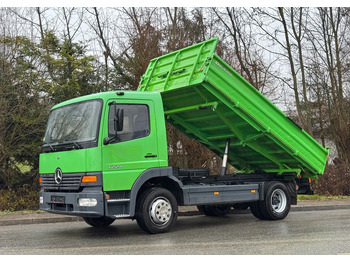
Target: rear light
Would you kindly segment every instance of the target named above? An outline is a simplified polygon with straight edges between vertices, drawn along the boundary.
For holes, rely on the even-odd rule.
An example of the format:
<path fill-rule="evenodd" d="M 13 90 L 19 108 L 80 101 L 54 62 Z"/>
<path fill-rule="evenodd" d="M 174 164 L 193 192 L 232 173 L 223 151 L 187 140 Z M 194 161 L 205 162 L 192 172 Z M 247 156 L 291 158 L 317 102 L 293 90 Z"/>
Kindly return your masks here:
<path fill-rule="evenodd" d="M 97 176 L 83 176 L 82 179 L 82 181 L 80 182 L 85 183 L 90 183 L 97 182 Z"/>

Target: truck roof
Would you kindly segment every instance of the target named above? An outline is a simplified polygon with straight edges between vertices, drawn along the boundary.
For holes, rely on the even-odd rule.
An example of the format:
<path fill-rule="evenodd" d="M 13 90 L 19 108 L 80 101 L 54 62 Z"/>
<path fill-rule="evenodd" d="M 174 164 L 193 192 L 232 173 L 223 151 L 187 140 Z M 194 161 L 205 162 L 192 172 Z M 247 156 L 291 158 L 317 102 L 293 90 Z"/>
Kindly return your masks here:
<path fill-rule="evenodd" d="M 67 105 L 86 101 L 88 100 L 101 99 L 105 101 L 110 100 L 108 99 L 118 98 L 117 92 L 118 93 L 123 93 L 123 98 L 127 98 L 134 99 L 136 98 L 141 100 L 144 99 L 148 99 L 155 100 L 155 96 L 156 97 L 160 100 L 160 96 L 159 92 L 141 92 L 125 90 L 117 90 L 115 91 L 109 91 L 97 93 L 92 94 L 79 97 L 68 100 L 55 105 L 51 108 L 51 110 Z"/>

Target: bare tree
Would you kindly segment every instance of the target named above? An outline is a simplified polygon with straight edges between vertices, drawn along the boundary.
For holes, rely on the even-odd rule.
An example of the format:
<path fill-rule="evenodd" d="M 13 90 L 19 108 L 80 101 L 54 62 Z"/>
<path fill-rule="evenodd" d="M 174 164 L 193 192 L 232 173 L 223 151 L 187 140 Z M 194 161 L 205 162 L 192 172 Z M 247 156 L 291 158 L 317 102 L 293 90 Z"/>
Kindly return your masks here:
<path fill-rule="evenodd" d="M 330 93 L 332 113 L 330 118 L 331 124 L 331 130 L 333 138 L 337 147 L 340 158 L 349 163 L 350 161 L 350 123 L 348 109 L 349 111 L 349 100 L 344 99 L 343 78 L 344 70 L 348 70 L 346 65 L 342 62 L 348 60 L 350 50 L 345 40 L 348 33 L 348 29 L 344 20 L 349 19 L 349 15 L 344 15 L 342 8 L 319 8 L 319 15 L 322 25 L 322 29 L 321 33 L 323 40 L 326 62 L 330 80 Z"/>
<path fill-rule="evenodd" d="M 304 103 L 305 113 L 305 128 L 311 136 L 313 133 L 312 124 L 311 120 L 312 116 L 311 106 L 309 100 L 309 95 L 307 91 L 307 86 L 305 74 L 304 57 L 303 50 L 303 46 L 302 42 L 304 37 L 303 36 L 305 33 L 303 29 L 307 27 L 306 19 L 308 16 L 307 9 L 301 8 L 297 8 L 290 7 L 290 17 L 293 35 L 296 42 L 297 49 L 298 55 L 301 79 L 302 90 L 302 94 Z M 280 12 L 283 13 L 283 9 L 280 8 Z"/>

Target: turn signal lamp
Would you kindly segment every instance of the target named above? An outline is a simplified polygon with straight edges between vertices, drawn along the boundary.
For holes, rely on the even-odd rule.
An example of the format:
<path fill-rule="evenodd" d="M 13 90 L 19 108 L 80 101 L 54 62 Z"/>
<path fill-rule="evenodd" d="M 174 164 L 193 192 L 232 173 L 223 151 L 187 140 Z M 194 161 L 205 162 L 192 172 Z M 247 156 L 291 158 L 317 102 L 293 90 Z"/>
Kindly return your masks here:
<path fill-rule="evenodd" d="M 42 183 L 42 179 L 43 178 L 39 177 L 39 183 Z"/>
<path fill-rule="evenodd" d="M 85 183 L 90 183 L 97 182 L 97 176 L 83 176 L 82 179 L 82 181 L 80 182 Z"/>

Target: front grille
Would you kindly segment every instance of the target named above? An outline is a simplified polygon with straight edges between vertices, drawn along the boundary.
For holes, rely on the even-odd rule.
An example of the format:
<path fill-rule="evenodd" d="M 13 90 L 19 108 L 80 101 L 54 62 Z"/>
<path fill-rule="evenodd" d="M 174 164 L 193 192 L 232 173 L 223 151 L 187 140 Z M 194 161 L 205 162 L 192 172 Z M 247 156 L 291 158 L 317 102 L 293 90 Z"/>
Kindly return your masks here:
<path fill-rule="evenodd" d="M 54 174 L 44 174 L 40 177 L 42 177 L 42 182 L 41 186 L 46 190 L 69 191 L 79 190 L 81 183 L 81 179 L 84 174 L 82 173 L 63 173 L 62 175 L 62 179 L 61 183 L 57 184 L 55 180 Z"/>

